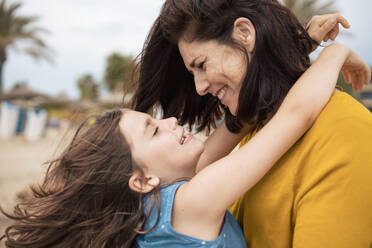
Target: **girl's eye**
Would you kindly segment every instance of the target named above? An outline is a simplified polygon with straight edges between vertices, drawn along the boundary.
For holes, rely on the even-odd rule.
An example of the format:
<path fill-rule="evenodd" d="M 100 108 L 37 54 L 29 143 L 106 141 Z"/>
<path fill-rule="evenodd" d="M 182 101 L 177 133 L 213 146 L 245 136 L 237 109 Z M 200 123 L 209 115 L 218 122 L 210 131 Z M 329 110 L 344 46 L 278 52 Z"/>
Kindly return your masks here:
<path fill-rule="evenodd" d="M 205 61 L 201 62 L 198 66 L 198 68 L 203 70 L 204 69 Z"/>
<path fill-rule="evenodd" d="M 154 131 L 153 136 L 155 136 L 156 135 L 158 131 L 158 127 L 156 127 Z"/>

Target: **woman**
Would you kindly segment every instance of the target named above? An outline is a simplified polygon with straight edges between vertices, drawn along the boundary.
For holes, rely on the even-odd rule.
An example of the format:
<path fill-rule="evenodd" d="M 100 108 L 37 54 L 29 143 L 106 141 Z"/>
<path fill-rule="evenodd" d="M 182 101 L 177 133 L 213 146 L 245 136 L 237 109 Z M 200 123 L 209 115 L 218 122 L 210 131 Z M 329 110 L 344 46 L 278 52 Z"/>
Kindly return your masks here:
<path fill-rule="evenodd" d="M 228 153 L 234 145 L 235 139 L 228 139 L 217 147 L 212 145 L 214 137 L 227 136 L 228 131 L 237 132 L 245 125 L 250 131 L 240 144 L 245 143 L 273 116 L 284 97 L 297 79 L 310 65 L 308 54 L 312 49 L 314 42 L 291 12 L 274 0 L 204 0 L 167 0 L 153 26 L 145 44 L 140 61 L 138 87 L 134 100 L 136 111 L 151 111 L 153 106 L 160 105 L 165 116 L 177 116 L 181 124 L 196 125 L 199 130 L 210 127 L 224 114 L 225 121 L 208 140 L 201 160 L 207 164 Z M 251 247 L 368 247 L 372 241 L 372 182 L 372 157 L 369 150 L 372 145 L 372 116 L 366 109 L 345 93 L 336 92 L 312 128 L 292 147 L 263 179 L 232 206 L 231 211 L 243 228 L 247 244 Z M 366 68 L 364 73 L 366 84 L 370 76 L 370 71 Z M 350 81 L 349 75 L 344 73 L 345 81 Z M 330 37 L 335 38 L 335 32 L 331 31 Z"/>

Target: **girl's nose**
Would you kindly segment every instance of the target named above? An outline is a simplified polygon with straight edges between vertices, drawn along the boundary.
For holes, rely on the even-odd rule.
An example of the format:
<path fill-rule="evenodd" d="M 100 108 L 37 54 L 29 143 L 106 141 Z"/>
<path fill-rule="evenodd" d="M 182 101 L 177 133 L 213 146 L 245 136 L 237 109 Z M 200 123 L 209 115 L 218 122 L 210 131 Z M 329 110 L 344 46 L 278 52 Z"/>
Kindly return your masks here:
<path fill-rule="evenodd" d="M 173 130 L 177 128 L 178 124 L 178 120 L 174 117 L 167 118 L 169 119 L 170 128 Z"/>
<path fill-rule="evenodd" d="M 194 80 L 196 90 L 198 94 L 202 96 L 207 94 L 210 86 L 209 82 L 207 81 L 205 77 L 201 76 L 199 73 L 195 73 Z"/>
<path fill-rule="evenodd" d="M 164 119 L 160 121 L 163 125 L 163 127 L 171 130 L 175 130 L 177 128 L 178 124 L 178 122 L 176 118 L 174 117 L 169 117 L 171 118 Z"/>

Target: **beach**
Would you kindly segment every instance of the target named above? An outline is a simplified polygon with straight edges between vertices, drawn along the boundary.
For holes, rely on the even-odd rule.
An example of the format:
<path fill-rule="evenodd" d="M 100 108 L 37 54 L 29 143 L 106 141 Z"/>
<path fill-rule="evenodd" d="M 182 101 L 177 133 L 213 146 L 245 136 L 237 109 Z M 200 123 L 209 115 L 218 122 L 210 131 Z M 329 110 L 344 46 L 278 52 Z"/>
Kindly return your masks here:
<path fill-rule="evenodd" d="M 64 144 L 61 144 L 61 139 L 66 132 L 65 129 L 48 128 L 43 138 L 37 141 L 30 142 L 25 140 L 24 136 L 17 136 L 7 140 L 0 140 L 0 203 L 2 208 L 11 213 L 20 195 L 27 193 L 27 189 L 30 184 L 41 182 L 47 166 L 42 164 L 50 159 L 56 154 L 57 150 L 60 150 Z M 0 213 L 0 234 L 3 234 L 4 228 L 11 223 Z M 5 247 L 4 242 L 0 242 L 0 248 Z"/>

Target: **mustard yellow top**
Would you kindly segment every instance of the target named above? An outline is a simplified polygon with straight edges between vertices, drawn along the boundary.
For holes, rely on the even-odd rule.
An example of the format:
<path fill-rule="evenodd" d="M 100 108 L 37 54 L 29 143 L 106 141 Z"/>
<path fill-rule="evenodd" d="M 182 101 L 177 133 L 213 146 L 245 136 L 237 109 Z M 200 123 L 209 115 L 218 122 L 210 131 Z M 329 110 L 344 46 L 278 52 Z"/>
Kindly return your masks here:
<path fill-rule="evenodd" d="M 229 209 L 242 227 L 249 248 L 283 248 L 287 247 L 302 248 L 372 248 L 372 114 L 350 96 L 342 92 L 336 92 L 311 128 L 277 163 L 260 182 L 244 195 Z M 253 135 L 247 135 L 240 144 L 246 143 Z"/>

